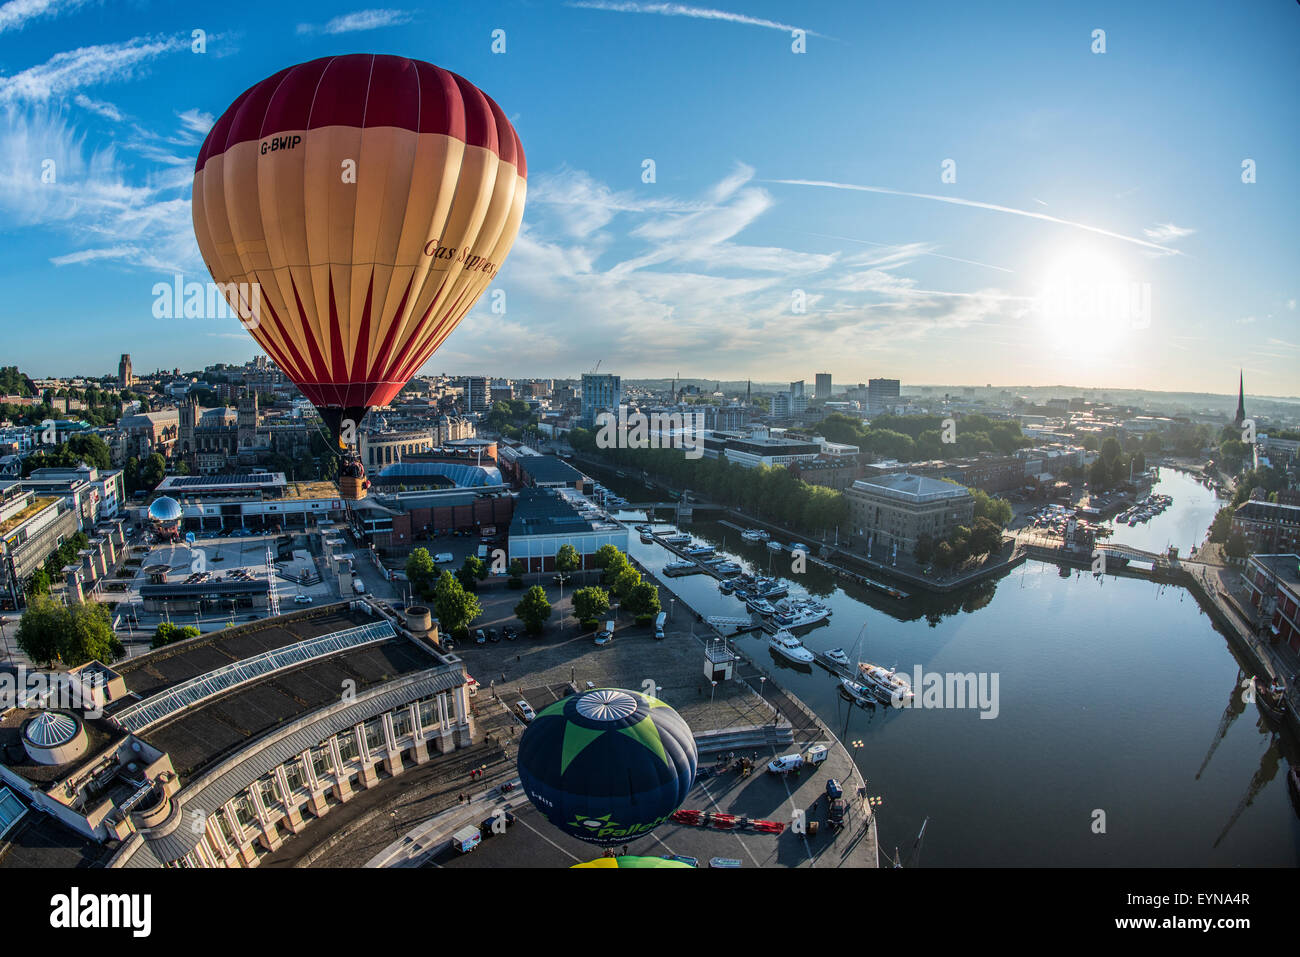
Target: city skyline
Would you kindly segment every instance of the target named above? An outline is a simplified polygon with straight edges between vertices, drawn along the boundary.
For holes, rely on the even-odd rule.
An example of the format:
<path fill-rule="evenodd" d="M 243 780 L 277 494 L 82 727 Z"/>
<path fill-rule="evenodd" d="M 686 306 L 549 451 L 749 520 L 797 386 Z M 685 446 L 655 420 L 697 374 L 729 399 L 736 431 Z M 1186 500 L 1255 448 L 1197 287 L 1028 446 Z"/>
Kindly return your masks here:
<path fill-rule="evenodd" d="M 154 283 L 207 280 L 190 227 L 189 190 L 194 158 L 211 122 L 243 89 L 289 63 L 360 49 L 422 57 L 461 73 L 494 95 L 518 129 L 529 158 L 530 196 L 520 237 L 493 287 L 507 294 L 504 315 L 487 295 L 421 372 L 492 370 L 503 376 L 576 377 L 600 361 L 626 378 L 790 378 L 790 366 L 828 371 L 840 385 L 886 374 L 908 383 L 994 384 L 1202 392 L 1244 372 L 1252 395 L 1296 396 L 1295 222 L 1299 116 L 1287 82 L 1297 26 L 1294 9 L 1216 10 L 1215 31 L 1198 20 L 1102 3 L 1084 14 L 1025 11 L 1013 17 L 948 6 L 919 28 L 897 12 L 813 11 L 792 24 L 776 4 L 746 5 L 745 16 L 710 15 L 703 8 L 596 2 L 472 11 L 451 25 L 413 8 L 355 11 L 324 3 L 318 15 L 268 14 L 265 32 L 222 31 L 218 20 L 145 2 L 129 28 L 98 5 L 50 2 L 0 8 L 0 97 L 7 125 L 1 193 L 9 360 L 33 376 L 111 374 L 121 352 L 132 352 L 138 370 L 243 362 L 259 350 L 235 321 L 153 319 Z M 1135 315 L 1052 307 L 1044 299 L 1081 290 L 1121 291 Z M 792 28 L 805 29 L 806 53 L 792 53 Z M 231 21 L 248 20 L 252 4 L 233 4 Z M 193 29 L 205 29 L 203 54 L 193 52 Z M 1242 182 L 1244 160 L 1255 162 L 1256 182 Z M 505 53 L 493 53 L 494 30 L 504 30 Z"/>

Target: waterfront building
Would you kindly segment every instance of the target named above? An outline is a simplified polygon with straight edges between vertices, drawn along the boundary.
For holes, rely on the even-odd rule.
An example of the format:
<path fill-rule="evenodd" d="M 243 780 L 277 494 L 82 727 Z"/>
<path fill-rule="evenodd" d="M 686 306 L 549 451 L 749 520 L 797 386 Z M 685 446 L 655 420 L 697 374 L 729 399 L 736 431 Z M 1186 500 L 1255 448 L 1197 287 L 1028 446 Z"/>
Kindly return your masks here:
<path fill-rule="evenodd" d="M 596 553 L 602 545 L 611 544 L 624 551 L 628 548 L 628 528 L 617 522 L 603 518 L 578 491 L 566 488 L 525 488 L 519 492 L 510 524 L 508 544 L 509 561 L 523 561 L 527 572 L 553 571 L 555 555 L 564 544 L 573 545 L 581 559 L 583 569 L 593 568 Z"/>
<path fill-rule="evenodd" d="M 897 545 L 899 551 L 910 553 L 921 535 L 927 535 L 935 541 L 947 537 L 958 525 L 969 525 L 973 519 L 974 499 L 966 488 L 951 483 L 903 472 L 856 480 L 845 493 L 850 506 L 850 517 L 855 534 L 873 539 L 873 547 Z"/>
<path fill-rule="evenodd" d="M 1288 645 L 1292 651 L 1300 652 L 1300 555 L 1291 554 L 1252 555 L 1242 577 L 1250 590 L 1251 602 L 1269 622 L 1268 628 L 1273 640 Z"/>
<path fill-rule="evenodd" d="M 1249 552 L 1279 553 L 1300 550 L 1300 506 L 1274 503 L 1260 500 L 1252 500 L 1242 504 L 1234 511 L 1231 523 L 1231 534 L 1240 533 L 1245 541 Z"/>

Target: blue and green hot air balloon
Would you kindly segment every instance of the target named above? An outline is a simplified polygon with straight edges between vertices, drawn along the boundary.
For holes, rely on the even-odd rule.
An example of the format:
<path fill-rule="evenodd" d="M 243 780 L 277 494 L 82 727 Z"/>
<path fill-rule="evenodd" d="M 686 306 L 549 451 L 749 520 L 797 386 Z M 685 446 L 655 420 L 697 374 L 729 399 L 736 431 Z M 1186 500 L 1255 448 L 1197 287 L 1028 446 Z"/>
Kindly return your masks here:
<path fill-rule="evenodd" d="M 684 719 L 666 703 L 644 694 L 622 689 L 594 689 L 565 698 L 540 712 L 521 737 L 517 764 L 523 788 L 531 801 L 553 825 L 581 840 L 603 846 L 622 844 L 650 833 L 683 803 L 693 784 L 698 763 L 694 738 Z"/>

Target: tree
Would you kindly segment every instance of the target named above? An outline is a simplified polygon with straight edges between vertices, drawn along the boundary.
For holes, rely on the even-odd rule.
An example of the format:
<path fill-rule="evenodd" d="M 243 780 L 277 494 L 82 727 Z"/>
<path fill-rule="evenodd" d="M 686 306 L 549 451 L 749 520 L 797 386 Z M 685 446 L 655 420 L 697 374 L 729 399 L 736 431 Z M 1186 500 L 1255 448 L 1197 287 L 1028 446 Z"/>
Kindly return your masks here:
<path fill-rule="evenodd" d="M 460 570 L 455 574 L 463 588 L 471 592 L 476 590 L 478 581 L 482 580 L 486 574 L 483 562 L 477 556 L 467 555 Z"/>
<path fill-rule="evenodd" d="M 29 602 L 20 620 L 16 635 L 16 643 L 19 649 L 33 661 L 47 665 L 52 664 L 59 656 L 67 622 L 67 610 L 47 595 L 35 595 Z"/>
<path fill-rule="evenodd" d="M 38 568 L 32 575 L 28 582 L 26 591 L 30 595 L 41 595 L 49 593 L 51 578 L 44 568 Z"/>
<path fill-rule="evenodd" d="M 154 452 L 148 459 L 143 467 L 141 477 L 142 485 L 151 490 L 160 484 L 165 475 L 166 463 L 162 455 Z"/>
<path fill-rule="evenodd" d="M 566 543 L 560 547 L 555 557 L 555 567 L 558 572 L 565 573 L 576 571 L 581 565 L 581 558 L 575 547 L 571 544 Z"/>
<path fill-rule="evenodd" d="M 661 610 L 658 587 L 642 581 L 632 588 L 624 601 L 624 606 L 635 618 L 643 618 L 655 615 Z"/>
<path fill-rule="evenodd" d="M 947 540 L 939 542 L 934 551 L 934 564 L 943 569 L 949 568 L 954 562 L 955 558 L 952 547 Z"/>
<path fill-rule="evenodd" d="M 114 633 L 109 612 L 104 606 L 96 602 L 85 602 L 68 608 L 71 619 L 71 627 L 61 655 L 65 664 L 74 667 L 93 660 L 109 663 L 124 655 L 124 647 Z"/>
<path fill-rule="evenodd" d="M 449 571 L 443 570 L 434 591 L 434 606 L 441 629 L 451 636 L 466 629 L 482 612 L 478 599 L 464 588 L 458 578 Z"/>
<path fill-rule="evenodd" d="M 509 579 L 509 587 L 514 588 L 521 588 L 523 584 L 522 577 L 526 571 L 526 567 L 520 559 L 516 558 L 510 562 L 508 569 Z"/>
<path fill-rule="evenodd" d="M 1231 532 L 1232 519 L 1235 509 L 1231 506 L 1223 506 L 1217 513 L 1210 527 L 1209 534 L 1209 541 L 1216 543 L 1226 543 Z"/>
<path fill-rule="evenodd" d="M 426 600 L 438 574 L 438 571 L 427 548 L 420 547 L 413 550 L 408 557 L 405 567 L 405 571 L 412 590 Z"/>
<path fill-rule="evenodd" d="M 597 619 L 609 611 L 610 605 L 610 596 L 603 588 L 595 586 L 577 589 L 573 594 L 573 607 L 575 615 L 582 621 L 589 621 Z"/>
<path fill-rule="evenodd" d="M 100 436 L 93 433 L 83 433 L 72 435 L 67 442 L 67 449 L 80 460 L 85 462 L 95 468 L 105 470 L 111 468 L 111 457 L 110 450 L 107 444 Z"/>
<path fill-rule="evenodd" d="M 618 562 L 626 562 L 626 555 L 613 544 L 607 544 L 600 547 L 594 555 L 593 564 L 603 572 L 608 570 L 611 565 Z"/>
<path fill-rule="evenodd" d="M 626 599 L 637 586 L 642 583 L 641 573 L 630 565 L 626 565 L 618 571 L 611 584 L 610 591 L 613 596 L 621 600 Z"/>
<path fill-rule="evenodd" d="M 1119 441 L 1113 436 L 1108 436 L 1103 440 L 1100 451 L 1102 459 L 1106 462 L 1108 469 L 1112 468 L 1122 451 Z"/>
<path fill-rule="evenodd" d="M 190 625 L 184 626 L 178 626 L 169 622 L 162 622 L 156 627 L 150 647 L 154 649 L 199 636 L 200 632 L 198 628 Z"/>
<path fill-rule="evenodd" d="M 548 600 L 544 589 L 540 586 L 534 586 L 525 593 L 522 599 L 514 608 L 515 615 L 523 622 L 526 630 L 531 634 L 537 634 L 541 632 L 546 621 L 551 617 L 553 610 Z"/>
<path fill-rule="evenodd" d="M 931 559 L 934 552 L 934 543 L 932 537 L 927 534 L 921 534 L 918 537 L 914 550 L 914 557 L 917 562 L 921 564 L 927 564 Z"/>
<path fill-rule="evenodd" d="M 1248 547 L 1245 539 L 1240 531 L 1235 531 L 1230 534 L 1224 547 L 1224 551 L 1229 557 L 1238 559 L 1245 558 L 1248 552 Z"/>

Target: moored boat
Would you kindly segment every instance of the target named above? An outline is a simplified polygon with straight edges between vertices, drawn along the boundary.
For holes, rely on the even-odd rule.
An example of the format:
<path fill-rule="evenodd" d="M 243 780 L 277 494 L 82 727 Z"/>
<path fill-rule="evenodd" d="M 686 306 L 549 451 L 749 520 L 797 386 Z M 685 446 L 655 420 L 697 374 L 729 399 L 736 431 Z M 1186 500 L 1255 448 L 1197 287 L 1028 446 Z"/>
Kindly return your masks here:
<path fill-rule="evenodd" d="M 1266 685 L 1259 677 L 1253 678 L 1256 703 L 1263 714 L 1275 722 L 1283 721 L 1287 707 L 1284 688 L 1278 680 Z"/>
<path fill-rule="evenodd" d="M 768 640 L 769 648 L 777 654 L 796 664 L 810 664 L 814 659 L 813 653 L 806 648 L 800 641 L 787 631 L 783 629 L 778 631 Z"/>
<path fill-rule="evenodd" d="M 877 702 L 875 694 L 864 685 L 849 678 L 842 678 L 840 684 L 841 692 L 860 705 L 866 707 L 874 707 Z"/>
<path fill-rule="evenodd" d="M 914 696 L 910 684 L 904 676 L 898 674 L 896 669 L 889 669 L 867 662 L 860 662 L 858 668 L 862 683 L 871 690 L 882 703 L 903 705 Z"/>
<path fill-rule="evenodd" d="M 825 658 L 835 664 L 848 667 L 851 662 L 846 652 L 841 648 L 833 648 L 823 653 Z"/>

